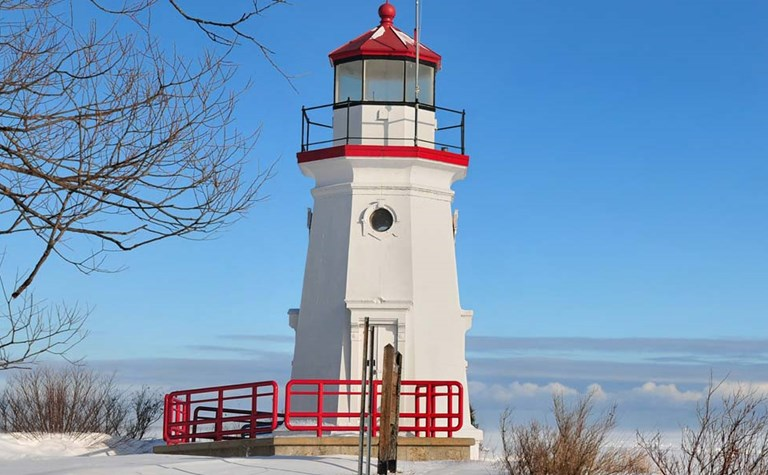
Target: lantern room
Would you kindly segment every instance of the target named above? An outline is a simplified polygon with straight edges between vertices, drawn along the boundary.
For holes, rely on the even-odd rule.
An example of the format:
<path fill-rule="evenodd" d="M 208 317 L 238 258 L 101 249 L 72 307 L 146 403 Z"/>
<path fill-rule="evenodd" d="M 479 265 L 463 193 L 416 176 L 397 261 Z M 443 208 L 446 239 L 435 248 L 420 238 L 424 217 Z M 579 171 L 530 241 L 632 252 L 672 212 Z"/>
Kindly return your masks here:
<path fill-rule="evenodd" d="M 434 105 L 435 66 L 422 63 L 417 74 L 415 60 L 403 58 L 357 58 L 335 64 L 335 86 L 334 103 L 341 103 L 345 101 L 376 103 L 415 103 L 417 99 L 415 76 L 419 74 L 419 89 L 418 100 L 422 105 L 430 106 Z"/>
<path fill-rule="evenodd" d="M 448 129 L 463 129 L 463 112 L 436 107 L 435 77 L 441 65 L 441 56 L 394 26 L 396 11 L 392 4 L 386 3 L 379 7 L 380 24 L 328 54 L 334 70 L 333 104 L 305 109 L 302 152 L 307 152 L 315 145 L 331 146 L 354 145 L 415 146 L 463 153 L 463 135 L 447 144 L 436 139 L 436 131 Z M 333 107 L 333 125 L 325 125 L 312 120 L 307 112 L 326 107 Z M 326 127 L 333 130 L 332 138 L 324 140 L 309 136 L 312 126 Z M 438 128 L 437 113 L 452 114 L 449 127 Z"/>
<path fill-rule="evenodd" d="M 380 25 L 332 52 L 329 56 L 335 69 L 335 87 L 334 102 L 338 104 L 346 101 L 371 103 L 414 104 L 418 102 L 429 107 L 434 105 L 435 74 L 440 66 L 440 56 L 423 45 L 417 46 L 415 40 L 393 26 L 393 22 L 396 12 L 394 5 L 387 3 L 379 7 Z M 416 78 L 418 74 L 419 79 L 417 88 Z"/>

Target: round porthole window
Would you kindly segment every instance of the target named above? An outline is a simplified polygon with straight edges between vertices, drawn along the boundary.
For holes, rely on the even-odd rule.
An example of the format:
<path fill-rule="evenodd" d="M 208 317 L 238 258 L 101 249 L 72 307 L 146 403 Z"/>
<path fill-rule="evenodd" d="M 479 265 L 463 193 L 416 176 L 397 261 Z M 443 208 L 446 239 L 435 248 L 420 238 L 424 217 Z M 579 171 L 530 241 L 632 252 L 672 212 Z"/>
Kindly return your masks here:
<path fill-rule="evenodd" d="M 385 232 L 390 229 L 394 222 L 394 217 L 390 211 L 385 208 L 378 208 L 372 212 L 370 216 L 370 223 L 373 229 L 378 232 Z"/>

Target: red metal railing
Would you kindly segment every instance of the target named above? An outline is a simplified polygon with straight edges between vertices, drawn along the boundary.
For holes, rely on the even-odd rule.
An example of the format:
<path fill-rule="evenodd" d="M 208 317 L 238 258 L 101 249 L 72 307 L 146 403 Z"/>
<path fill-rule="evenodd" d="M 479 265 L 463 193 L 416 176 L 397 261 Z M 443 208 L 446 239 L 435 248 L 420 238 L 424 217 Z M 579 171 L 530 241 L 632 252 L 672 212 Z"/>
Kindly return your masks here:
<path fill-rule="evenodd" d="M 457 381 L 441 381 L 411 380 L 402 382 L 401 393 L 401 408 L 410 401 L 413 401 L 412 410 L 408 410 L 408 405 L 400 413 L 399 432 L 413 432 L 416 437 L 436 437 L 441 433 L 445 433 L 449 437 L 462 428 L 464 419 L 463 404 L 463 386 Z"/>
<path fill-rule="evenodd" d="M 275 381 L 264 381 L 260 382 L 178 391 L 165 395 L 163 438 L 168 445 L 192 442 L 202 439 L 217 441 L 221 440 L 250 437 L 273 432 L 279 424 L 278 403 L 278 387 Z"/>
<path fill-rule="evenodd" d="M 360 381 L 342 380 L 292 380 L 286 385 L 285 402 L 285 427 L 293 431 L 313 431 L 319 437 L 329 432 L 359 431 L 360 402 Z M 404 433 L 412 433 L 417 437 L 435 437 L 443 433 L 450 437 L 463 426 L 463 389 L 460 383 L 453 381 L 441 381 L 411 380 L 401 382 L 401 391 L 399 432 Z M 373 436 L 378 434 L 381 381 L 375 381 L 373 391 Z"/>

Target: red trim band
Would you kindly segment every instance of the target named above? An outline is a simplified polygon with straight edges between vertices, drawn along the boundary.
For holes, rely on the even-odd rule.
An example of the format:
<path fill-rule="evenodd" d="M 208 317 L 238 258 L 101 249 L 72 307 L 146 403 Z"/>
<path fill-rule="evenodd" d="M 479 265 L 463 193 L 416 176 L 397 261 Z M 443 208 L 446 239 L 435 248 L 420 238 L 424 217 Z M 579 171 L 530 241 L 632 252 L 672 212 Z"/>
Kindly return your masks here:
<path fill-rule="evenodd" d="M 469 156 L 446 151 L 414 146 L 356 145 L 341 145 L 327 148 L 297 153 L 298 162 L 303 163 L 326 159 L 342 157 L 366 157 L 411 158 L 424 159 L 466 167 L 469 163 Z"/>

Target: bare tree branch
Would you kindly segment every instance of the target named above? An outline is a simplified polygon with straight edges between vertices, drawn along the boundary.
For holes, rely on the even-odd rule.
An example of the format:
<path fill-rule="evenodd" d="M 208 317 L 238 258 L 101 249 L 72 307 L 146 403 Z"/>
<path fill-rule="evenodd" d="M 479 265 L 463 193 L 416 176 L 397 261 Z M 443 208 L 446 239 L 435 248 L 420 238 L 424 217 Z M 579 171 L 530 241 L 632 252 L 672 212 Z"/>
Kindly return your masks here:
<path fill-rule="evenodd" d="M 276 6 L 288 4 L 288 0 L 271 0 L 261 3 L 256 0 L 250 1 L 250 7 L 241 12 L 234 18 L 223 20 L 216 20 L 191 13 L 181 3 L 187 3 L 180 0 L 167 0 L 176 13 L 199 28 L 211 42 L 230 48 L 237 46 L 244 42 L 255 46 L 261 54 L 278 73 L 283 76 L 294 91 L 297 91 L 292 79 L 279 65 L 274 58 L 275 52 L 253 34 L 245 30 L 251 22 L 268 10 Z M 125 1 L 121 7 L 107 6 L 100 0 L 89 0 L 100 10 L 107 13 L 127 16 L 140 23 L 137 19 L 138 14 L 149 9 L 156 4 L 158 0 L 143 0 Z"/>
<path fill-rule="evenodd" d="M 0 312 L 0 370 L 19 368 L 25 369 L 30 368 L 41 354 L 63 356 L 73 347 L 82 341 L 87 333 L 83 327 L 90 311 L 76 306 L 57 305 L 52 307 L 36 300 L 31 293 L 26 294 L 20 299 L 7 298 L 6 288 L 0 280 L 0 288 L 5 296 L 5 304 Z"/>
<path fill-rule="evenodd" d="M 242 13 L 240 17 L 229 21 L 216 21 L 192 15 L 180 6 L 179 0 L 168 0 L 173 7 L 183 18 L 196 24 L 206 35 L 212 41 L 229 47 L 236 46 L 239 40 L 244 40 L 256 46 L 267 61 L 286 79 L 293 90 L 297 91 L 291 77 L 280 68 L 273 58 L 275 53 L 263 43 L 256 39 L 256 37 L 246 32 L 242 29 L 249 20 L 260 15 L 266 10 L 280 4 L 286 4 L 288 0 L 272 0 L 261 6 L 256 0 L 253 1 L 252 9 Z"/>
<path fill-rule="evenodd" d="M 220 56 L 205 54 L 193 61 L 161 49 L 145 27 L 130 35 L 114 26 L 104 32 L 94 26 L 85 33 L 60 20 L 62 0 L 0 0 L 0 163 L 0 236 L 27 232 L 37 237 L 42 246 L 28 273 L 11 295 L 16 299 L 28 289 L 49 257 L 55 254 L 84 272 L 103 271 L 103 252 L 128 250 L 171 237 L 203 238 L 241 217 L 258 198 L 259 189 L 272 173 L 272 166 L 257 170 L 246 180 L 246 169 L 259 131 L 244 135 L 233 127 L 233 111 L 238 96 L 227 87 L 235 70 Z M 257 4 L 233 22 L 208 21 L 185 13 L 176 0 L 169 0 L 178 12 L 204 29 L 224 28 L 240 38 L 262 45 L 239 29 L 246 22 L 282 0 L 261 7 Z M 90 2 L 107 13 L 125 15 L 138 22 L 140 13 L 153 6 L 156 0 L 125 1 L 120 8 L 106 8 L 96 0 Z"/>
<path fill-rule="evenodd" d="M 0 311 L 0 369 L 28 368 L 43 354 L 63 355 L 86 336 L 83 327 L 88 311 L 75 306 L 48 306 L 34 299 L 31 289 L 48 262 L 58 257 L 84 273 L 110 271 L 105 257 L 111 252 L 130 250 L 174 236 L 201 240 L 239 219 L 261 197 L 260 188 L 272 174 L 274 164 L 263 168 L 252 157 L 259 130 L 243 133 L 234 128 L 234 110 L 239 94 L 230 87 L 235 70 L 226 55 L 240 42 L 255 45 L 271 65 L 287 77 L 273 61 L 272 52 L 252 34 L 254 22 L 264 11 L 285 1 L 273 0 L 261 5 L 251 0 L 242 13 L 230 21 L 211 20 L 188 12 L 184 0 L 162 0 L 169 9 L 200 29 L 225 49 L 190 59 L 160 46 L 151 29 L 151 13 L 161 1 L 139 0 L 77 2 L 73 0 L 0 0 L 0 237 L 22 236 L 38 247 L 24 246 L 30 250 L 22 262 L 23 274 L 10 290 L 1 285 L 5 302 Z M 115 21 L 105 28 L 104 15 L 111 15 Z"/>

